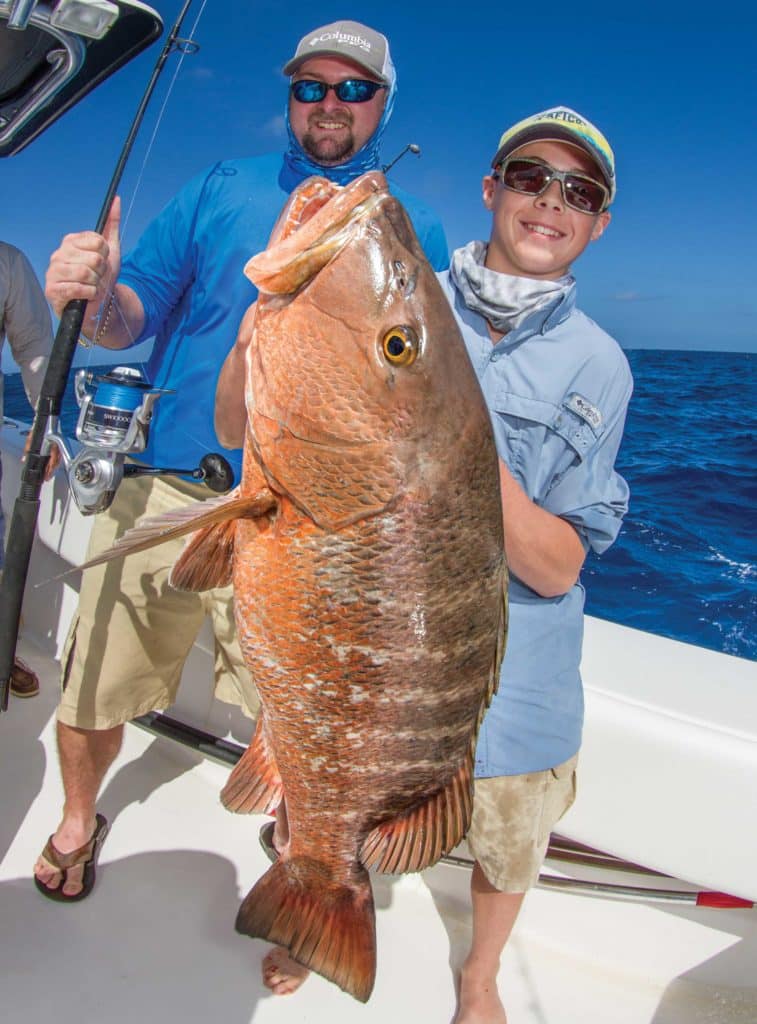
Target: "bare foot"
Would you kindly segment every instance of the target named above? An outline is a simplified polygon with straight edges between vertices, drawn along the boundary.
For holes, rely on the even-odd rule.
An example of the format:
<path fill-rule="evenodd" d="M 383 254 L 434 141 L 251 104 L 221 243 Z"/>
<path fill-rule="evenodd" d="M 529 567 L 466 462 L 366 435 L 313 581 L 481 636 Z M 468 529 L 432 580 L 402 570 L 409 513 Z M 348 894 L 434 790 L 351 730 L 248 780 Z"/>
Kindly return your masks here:
<path fill-rule="evenodd" d="M 52 838 L 53 845 L 59 854 L 66 854 L 78 849 L 91 840 L 95 825 L 94 820 L 90 826 L 82 828 L 61 825 Z M 58 890 L 64 873 L 41 854 L 35 863 L 33 871 L 36 878 L 49 889 Z M 75 896 L 82 890 L 85 864 L 81 863 L 67 869 L 65 882 L 61 891 L 67 896 Z"/>
<path fill-rule="evenodd" d="M 463 970 L 460 977 L 458 1011 L 451 1024 L 507 1024 L 507 1017 L 496 986 L 496 979 L 472 976 Z"/>
<path fill-rule="evenodd" d="M 276 995 L 284 995 L 291 994 L 297 990 L 311 973 L 308 969 L 291 959 L 284 948 L 276 946 L 267 953 L 262 962 L 262 973 L 263 983 Z"/>

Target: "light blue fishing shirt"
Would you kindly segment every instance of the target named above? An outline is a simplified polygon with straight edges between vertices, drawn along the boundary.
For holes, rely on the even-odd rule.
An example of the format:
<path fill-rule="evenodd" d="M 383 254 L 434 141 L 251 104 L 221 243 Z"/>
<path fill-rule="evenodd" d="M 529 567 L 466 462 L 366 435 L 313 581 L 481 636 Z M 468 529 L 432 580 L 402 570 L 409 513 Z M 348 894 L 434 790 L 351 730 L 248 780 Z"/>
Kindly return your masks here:
<path fill-rule="evenodd" d="M 257 297 L 257 290 L 242 272 L 247 260 L 267 246 L 273 225 L 292 191 L 307 176 L 280 153 L 220 162 L 188 182 L 148 227 L 123 263 L 119 280 L 137 293 L 145 312 L 145 328 L 135 343 L 155 335 L 154 347 L 145 369 L 152 386 L 174 390 L 158 399 L 153 415 L 148 446 L 140 459 L 153 466 L 192 469 L 207 452 L 222 452 L 232 465 L 237 482 L 241 472 L 241 449 L 226 452 L 214 432 L 215 390 L 221 367 L 233 344 L 244 313 Z M 448 266 L 447 242 L 440 221 L 430 208 L 390 181 L 390 189 L 406 209 L 431 265 L 438 271 Z M 330 169 L 321 167 L 321 173 L 328 177 Z"/>
<path fill-rule="evenodd" d="M 633 384 L 629 364 L 617 343 L 575 306 L 576 284 L 493 346 L 484 317 L 468 308 L 447 271 L 438 276 L 452 306 L 491 415 L 498 454 L 530 499 L 539 507 L 572 523 L 586 549 L 601 553 L 615 540 L 628 505 L 629 488 L 614 468 Z M 574 755 L 580 747 L 583 718 L 583 696 L 580 669 L 583 629 L 584 589 L 579 582 L 559 598 L 544 598 L 511 575 L 509 594 L 509 629 L 498 692 L 485 716 L 478 742 L 475 767 L 476 777 L 519 774 L 554 768 Z"/>

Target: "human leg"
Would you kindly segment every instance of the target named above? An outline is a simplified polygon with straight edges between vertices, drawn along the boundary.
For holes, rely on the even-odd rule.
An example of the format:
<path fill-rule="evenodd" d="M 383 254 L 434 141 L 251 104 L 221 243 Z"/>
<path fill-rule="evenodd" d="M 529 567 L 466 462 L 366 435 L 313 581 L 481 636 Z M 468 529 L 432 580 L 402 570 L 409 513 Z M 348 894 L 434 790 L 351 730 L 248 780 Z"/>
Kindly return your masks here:
<path fill-rule="evenodd" d="M 234 611 L 233 586 L 228 586 L 210 591 L 203 595 L 203 604 L 211 622 L 214 636 L 215 653 L 214 662 L 215 697 L 224 702 L 238 706 L 247 717 L 256 720 L 260 709 L 260 701 L 250 672 L 245 662 L 238 639 Z"/>
<path fill-rule="evenodd" d="M 575 771 L 577 756 L 553 769 L 516 776 L 476 780 L 472 823 L 468 835 L 468 843 L 475 860 L 471 883 L 472 917 L 472 938 L 470 950 L 461 970 L 458 1009 L 453 1024 L 506 1024 L 507 1016 L 496 985 L 501 958 L 527 892 L 537 882 L 552 829 L 572 803 L 575 796 Z"/>
<path fill-rule="evenodd" d="M 50 841 L 59 854 L 65 855 L 84 846 L 92 837 L 96 824 L 95 804 L 103 778 L 117 755 L 122 741 L 123 725 L 104 730 L 86 730 L 74 728 L 58 721 L 57 726 L 58 749 L 64 792 L 63 816 Z M 42 854 L 34 865 L 34 875 L 47 889 L 56 890 L 60 887 L 65 896 L 75 896 L 82 890 L 84 862 L 77 864 L 64 872 Z"/>
<path fill-rule="evenodd" d="M 296 991 L 310 974 L 309 969 L 293 960 L 284 947 L 274 946 L 268 952 L 262 962 L 262 978 L 264 985 L 277 995 L 288 995 Z M 261 831 L 261 844 L 263 832 L 267 832 L 264 847 L 272 861 L 285 850 L 289 840 L 288 820 L 285 800 L 276 808 L 276 815 L 273 829 L 265 825 Z"/>
<path fill-rule="evenodd" d="M 167 584 L 168 574 L 182 544 L 178 543 L 87 571 L 83 576 L 78 613 L 71 627 L 63 658 L 63 693 L 58 712 L 58 744 L 65 799 L 61 820 L 51 838 L 51 857 L 41 856 L 33 867 L 37 881 L 70 897 L 81 890 L 87 856 L 64 872 L 60 868 L 61 857 L 90 843 L 96 827 L 96 799 L 104 777 L 120 749 L 124 723 L 149 710 L 168 706 L 173 701 L 185 659 L 204 616 L 199 597 L 172 592 Z M 141 481 L 130 481 L 129 493 L 120 500 L 121 491 L 109 512 L 97 518 L 90 546 L 90 554 L 105 549 L 144 513 L 158 514 L 172 497 L 164 494 L 156 509 L 152 486 L 140 486 Z"/>
<path fill-rule="evenodd" d="M 501 956 L 516 920 L 524 898 L 524 893 L 501 892 L 489 882 L 479 863 L 475 862 L 471 879 L 472 925 L 473 934 L 470 950 L 461 970 L 458 997 L 458 1010 L 453 1024 L 506 1024 L 507 1017 L 498 992 L 497 981 Z"/>
<path fill-rule="evenodd" d="M 9 681 L 11 693 L 17 697 L 26 698 L 36 696 L 39 692 L 39 680 L 35 672 L 16 655 L 11 669 Z M 0 582 L 2 582 L 4 559 L 4 520 L 1 503 L 0 505 Z M 2 463 L 0 459 L 0 483 L 2 479 Z"/>

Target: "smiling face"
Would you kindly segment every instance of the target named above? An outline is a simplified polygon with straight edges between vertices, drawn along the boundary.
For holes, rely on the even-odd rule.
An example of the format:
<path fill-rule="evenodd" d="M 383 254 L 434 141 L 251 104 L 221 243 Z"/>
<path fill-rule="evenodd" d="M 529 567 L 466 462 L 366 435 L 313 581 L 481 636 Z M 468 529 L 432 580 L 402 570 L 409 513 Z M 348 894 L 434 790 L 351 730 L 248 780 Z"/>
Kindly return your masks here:
<path fill-rule="evenodd" d="M 559 181 L 552 181 L 546 191 L 537 196 L 518 193 L 504 187 L 500 181 L 487 174 L 483 180 L 483 201 L 494 217 L 485 266 L 489 269 L 513 275 L 555 281 L 569 272 L 571 265 L 589 244 L 600 237 L 610 220 L 609 211 L 591 215 L 574 210 L 565 204 Z M 541 160 L 558 170 L 580 172 L 602 181 L 597 166 L 583 150 L 561 142 L 537 141 L 517 149 L 518 156 Z"/>
<path fill-rule="evenodd" d="M 377 129 L 386 102 L 387 90 L 379 89 L 371 100 L 363 103 L 347 103 L 340 101 L 333 90 L 328 91 L 322 101 L 315 103 L 299 103 L 290 95 L 289 104 L 290 124 L 297 140 L 308 155 L 325 166 L 341 164 L 361 149 Z M 334 84 L 352 78 L 379 80 L 351 61 L 335 57 L 316 57 L 301 64 L 292 77 L 292 81 L 307 79 L 321 81 L 327 84 Z"/>

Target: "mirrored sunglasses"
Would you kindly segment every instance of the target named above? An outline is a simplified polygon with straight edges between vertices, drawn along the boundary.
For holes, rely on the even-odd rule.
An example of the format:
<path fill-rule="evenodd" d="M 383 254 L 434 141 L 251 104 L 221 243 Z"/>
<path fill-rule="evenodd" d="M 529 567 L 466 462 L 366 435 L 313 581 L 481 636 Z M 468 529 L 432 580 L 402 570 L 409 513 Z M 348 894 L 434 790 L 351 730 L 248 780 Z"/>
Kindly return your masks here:
<path fill-rule="evenodd" d="M 329 90 L 333 90 L 340 101 L 348 103 L 362 103 L 371 100 L 379 90 L 388 88 L 387 86 L 370 80 L 360 79 L 347 79 L 334 84 L 330 84 L 317 80 L 309 80 L 303 79 L 291 83 L 290 93 L 297 102 L 304 103 L 314 103 L 322 101 Z"/>
<path fill-rule="evenodd" d="M 591 215 L 595 215 L 603 211 L 608 204 L 609 193 L 605 186 L 590 177 L 578 173 L 558 170 L 543 162 L 525 157 L 512 157 L 502 163 L 492 176 L 496 179 L 501 179 L 504 187 L 516 192 L 536 196 L 541 195 L 555 179 L 559 181 L 565 204 L 576 211 Z"/>

